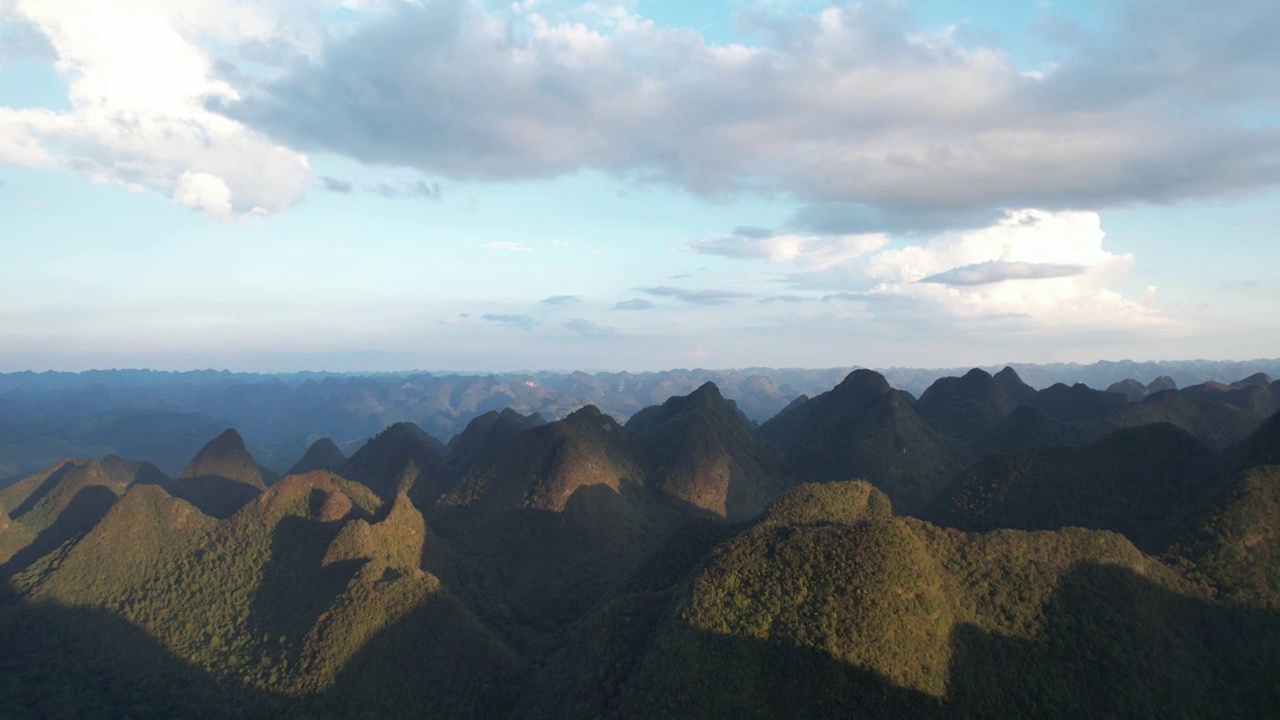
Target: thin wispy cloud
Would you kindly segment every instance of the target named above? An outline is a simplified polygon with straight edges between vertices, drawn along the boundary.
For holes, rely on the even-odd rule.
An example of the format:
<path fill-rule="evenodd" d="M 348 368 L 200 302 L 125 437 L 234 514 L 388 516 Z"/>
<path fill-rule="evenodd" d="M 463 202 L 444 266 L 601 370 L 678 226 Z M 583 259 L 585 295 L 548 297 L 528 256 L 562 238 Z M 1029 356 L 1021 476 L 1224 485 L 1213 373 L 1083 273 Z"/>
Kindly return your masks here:
<path fill-rule="evenodd" d="M 613 337 L 618 333 L 611 327 L 602 326 L 592 321 L 584 319 L 574 319 L 561 323 L 561 326 L 583 337 L 592 339 Z"/>
<path fill-rule="evenodd" d="M 1088 268 L 1082 265 L 1047 263 L 989 261 L 955 268 L 922 278 L 917 282 L 961 286 L 983 285 L 1011 280 L 1035 280 L 1068 277 L 1083 274 Z"/>
<path fill-rule="evenodd" d="M 787 232 L 775 232 L 760 228 L 736 228 L 734 233 L 717 238 L 691 242 L 688 247 L 699 253 L 746 260 L 764 260 L 775 263 L 791 263 L 819 269 L 839 264 L 882 248 L 889 241 L 885 234 L 839 235 L 804 235 Z"/>
<path fill-rule="evenodd" d="M 442 196 L 442 189 L 439 183 L 434 182 L 430 183 L 423 180 L 395 184 L 384 182 L 368 187 L 368 191 L 380 197 L 389 199 L 404 198 L 418 198 L 430 200 L 439 200 Z"/>
<path fill-rule="evenodd" d="M 480 317 L 487 322 L 503 325 L 515 327 L 525 330 L 531 330 L 534 325 L 534 320 L 531 316 L 522 314 L 496 314 L 486 313 Z"/>
<path fill-rule="evenodd" d="M 557 306 L 561 306 L 579 304 L 582 302 L 582 297 L 575 295 L 555 295 L 544 298 L 539 304 Z"/>
<path fill-rule="evenodd" d="M 656 307 L 651 301 L 641 298 L 634 298 L 627 300 L 618 302 L 613 305 L 611 309 L 617 311 L 635 311 L 648 310 Z"/>
<path fill-rule="evenodd" d="M 332 192 L 343 194 L 348 194 L 352 192 L 354 188 L 353 183 L 330 176 L 322 176 L 321 180 L 326 189 Z"/>
<path fill-rule="evenodd" d="M 738 292 L 713 289 L 688 289 L 669 286 L 657 286 L 653 287 L 636 287 L 636 291 L 645 293 L 659 297 L 669 297 L 687 303 L 705 305 L 721 304 L 736 299 L 750 297 L 750 294 Z"/>

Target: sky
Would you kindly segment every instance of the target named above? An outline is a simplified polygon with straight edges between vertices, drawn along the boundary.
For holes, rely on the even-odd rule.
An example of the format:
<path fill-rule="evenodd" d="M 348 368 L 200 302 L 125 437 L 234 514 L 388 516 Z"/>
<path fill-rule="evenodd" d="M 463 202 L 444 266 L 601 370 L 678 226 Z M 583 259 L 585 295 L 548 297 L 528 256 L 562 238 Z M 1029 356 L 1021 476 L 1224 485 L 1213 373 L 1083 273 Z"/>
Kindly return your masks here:
<path fill-rule="evenodd" d="M 1009 362 L 1258 358 L 1280 356 L 1280 41 L 1280 2 L 1233 0 L 1228 9 L 1202 0 L 909 2 L 562 0 L 0 0 L 0 371 L 132 367 L 269 371 L 662 369 L 680 367 L 952 367 Z"/>

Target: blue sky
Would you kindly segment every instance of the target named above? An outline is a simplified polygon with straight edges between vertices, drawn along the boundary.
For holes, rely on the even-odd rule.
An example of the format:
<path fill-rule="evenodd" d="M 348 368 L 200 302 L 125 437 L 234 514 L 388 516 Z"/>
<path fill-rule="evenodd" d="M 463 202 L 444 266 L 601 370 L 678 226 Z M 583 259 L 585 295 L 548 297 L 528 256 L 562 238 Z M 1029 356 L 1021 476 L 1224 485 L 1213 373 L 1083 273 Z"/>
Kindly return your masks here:
<path fill-rule="evenodd" d="M 1272 279 L 1280 261 L 1280 51 L 1266 30 L 1280 25 L 1274 2 L 1241 0 L 1226 14 L 1190 0 L 1122 3 L 738 0 L 723 3 L 404 0 L 0 1 L 0 371 L 113 367 L 370 370 L 636 369 L 768 366 L 953 366 L 1010 362 L 1275 357 L 1280 293 Z"/>

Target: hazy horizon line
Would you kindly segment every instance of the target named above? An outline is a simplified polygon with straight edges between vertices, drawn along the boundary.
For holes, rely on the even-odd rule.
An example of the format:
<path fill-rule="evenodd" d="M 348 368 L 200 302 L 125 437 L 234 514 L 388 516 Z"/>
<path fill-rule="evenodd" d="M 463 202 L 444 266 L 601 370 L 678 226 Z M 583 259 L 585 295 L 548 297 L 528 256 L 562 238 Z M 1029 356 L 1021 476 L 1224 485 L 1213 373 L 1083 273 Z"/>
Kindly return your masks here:
<path fill-rule="evenodd" d="M 1117 360 L 1101 359 L 1090 362 L 1070 361 L 1037 362 L 1027 361 L 1012 361 L 944 366 L 883 365 L 875 366 L 857 364 L 816 366 L 783 366 L 749 365 L 730 367 L 670 367 L 644 370 L 600 368 L 552 369 L 533 369 L 527 368 L 503 370 L 471 369 L 434 369 L 412 368 L 389 370 L 360 369 L 356 370 L 303 369 L 283 370 L 233 370 L 229 368 L 193 367 L 186 369 L 167 369 L 143 367 L 101 367 L 78 370 L 38 369 L 2 370 L 0 376 L 28 374 L 43 375 L 78 375 L 96 373 L 144 372 L 175 375 L 199 373 L 211 373 L 235 375 L 298 375 L 302 374 L 363 376 L 386 375 L 533 375 L 544 374 L 567 375 L 581 372 L 587 374 L 642 374 L 672 372 L 708 372 L 725 373 L 755 370 L 786 371 L 814 371 L 863 369 L 892 371 L 897 370 L 941 371 L 964 369 L 1023 366 L 1031 367 L 1074 366 L 1085 367 L 1107 364 L 1230 364 L 1265 363 L 1280 362 L 1280 356 L 1237 359 L 1175 358 L 1140 360 L 1125 358 Z"/>

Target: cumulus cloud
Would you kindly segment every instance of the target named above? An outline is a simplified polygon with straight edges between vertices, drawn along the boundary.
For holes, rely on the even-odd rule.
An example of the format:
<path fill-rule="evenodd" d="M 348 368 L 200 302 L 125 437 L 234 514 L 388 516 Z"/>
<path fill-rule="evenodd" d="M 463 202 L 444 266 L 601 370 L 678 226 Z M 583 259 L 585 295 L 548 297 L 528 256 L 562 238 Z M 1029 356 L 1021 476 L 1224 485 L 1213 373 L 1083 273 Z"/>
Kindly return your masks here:
<path fill-rule="evenodd" d="M 1005 208 L 1077 209 L 1217 196 L 1280 183 L 1280 132 L 1272 112 L 1280 96 L 1280 47 L 1264 29 L 1280 26 L 1280 5 L 1271 0 L 1237 0 L 1228 13 L 1197 0 L 1108 3 L 1090 29 L 1061 21 L 1043 32 L 1057 60 L 1051 68 L 1022 68 L 1001 48 L 953 31 L 918 27 L 903 2 L 836 3 L 815 13 L 741 13 L 754 45 L 714 44 L 692 29 L 661 27 L 634 14 L 635 2 L 482 4 L 463 0 L 184 0 L 0 0 L 0 20 L 16 31 L 0 38 L 0 60 L 21 56 L 53 57 L 69 85 L 70 110 L 0 108 L 0 162 L 65 169 L 101 181 L 156 191 L 221 218 L 281 211 L 299 201 L 312 181 L 304 152 L 324 149 L 367 163 L 416 168 L 437 177 L 505 182 L 597 170 L 631 181 L 669 183 L 706 196 L 778 192 L 803 204 L 779 232 L 748 227 L 733 235 L 741 241 L 983 227 L 996 222 Z M 439 198 L 438 183 L 372 188 L 389 196 Z M 777 239 L 753 247 L 757 253 L 787 252 Z M 214 178 L 228 189 L 229 209 Z"/>
<path fill-rule="evenodd" d="M 555 295 L 544 298 L 540 304 L 558 306 L 577 304 L 582 302 L 581 296 L 573 295 Z"/>
<path fill-rule="evenodd" d="M 1115 288 L 1128 274 L 1135 257 L 1106 251 L 1100 217 L 1092 212 L 1051 212 L 1036 210 L 1011 211 L 999 223 L 977 230 L 940 234 L 923 243 L 888 248 L 840 266 L 790 275 L 791 283 L 805 288 L 839 290 L 823 296 L 825 301 L 843 315 L 908 318 L 915 324 L 927 316 L 969 319 L 1013 319 L 1029 327 L 1132 328 L 1172 328 L 1173 322 L 1156 308 L 1145 303 L 1154 297 L 1129 298 Z"/>
<path fill-rule="evenodd" d="M 565 328 L 572 331 L 585 338 L 596 338 L 611 337 L 616 335 L 615 330 L 611 327 L 605 327 L 591 321 L 584 319 L 573 319 L 560 324 Z"/>
<path fill-rule="evenodd" d="M 656 306 L 651 301 L 640 298 L 635 298 L 618 302 L 612 306 L 612 310 L 619 311 L 630 311 L 647 310 Z"/>
<path fill-rule="evenodd" d="M 212 217 L 220 219 L 228 219 L 233 216 L 232 205 L 232 192 L 222 177 L 204 172 L 184 172 L 178 177 L 173 192 L 173 200 L 179 204 L 194 208 Z"/>
<path fill-rule="evenodd" d="M 0 161 L 30 167 L 58 168 L 86 175 L 93 180 L 164 193 L 177 202 L 223 220 L 284 210 L 300 200 L 310 182 L 306 156 L 267 139 L 263 134 L 206 107 L 209 102 L 236 102 L 238 90 L 220 78 L 200 41 L 238 42 L 270 36 L 275 27 L 249 3 L 227 1 L 172 4 L 143 0 L 103 3 L 90 0 L 13 0 L 0 4 L 0 18 L 35 29 L 58 56 L 55 67 L 68 83 L 70 111 L 0 107 Z"/>
<path fill-rule="evenodd" d="M 712 289 L 688 289 L 669 286 L 657 286 L 653 287 L 639 287 L 634 290 L 660 297 L 671 297 L 686 303 L 703 305 L 720 304 L 735 299 L 750 297 L 748 294 L 737 292 Z"/>
<path fill-rule="evenodd" d="M 534 320 L 531 316 L 522 314 L 498 314 L 486 313 L 480 317 L 487 322 L 515 327 L 525 330 L 531 330 L 534 324 Z"/>
<path fill-rule="evenodd" d="M 982 285 L 1010 280 L 1035 280 L 1066 277 L 1082 274 L 1088 270 L 1087 266 L 1049 263 L 1013 262 L 998 260 L 993 260 L 955 268 L 920 279 L 918 282 L 960 286 Z"/>
<path fill-rule="evenodd" d="M 364 162 L 411 166 L 464 181 L 549 177 L 589 168 L 636 180 L 674 183 L 697 193 L 784 192 L 812 205 L 794 218 L 795 229 L 827 223 L 845 234 L 897 229 L 928 230 L 981 226 L 1006 207 L 1079 208 L 1207 196 L 1280 183 L 1280 131 L 1254 111 L 1280 95 L 1280 51 L 1259 28 L 1280 26 L 1280 6 L 1270 0 L 1240 0 L 1227 14 L 1191 0 L 1111 4 L 1095 31 L 1060 34 L 1056 67 L 1028 73 L 999 48 L 963 43 L 956 32 L 921 30 L 901 3 L 836 4 L 814 15 L 783 17 L 744 16 L 761 41 L 753 47 L 711 44 L 692 30 L 663 28 L 622 10 L 603 21 L 566 12 L 543 15 L 536 4 L 494 14 L 464 0 L 411 2 L 326 44 L 314 62 L 298 63 L 290 73 L 226 100 L 227 114 L 297 148 L 333 150 Z"/>

